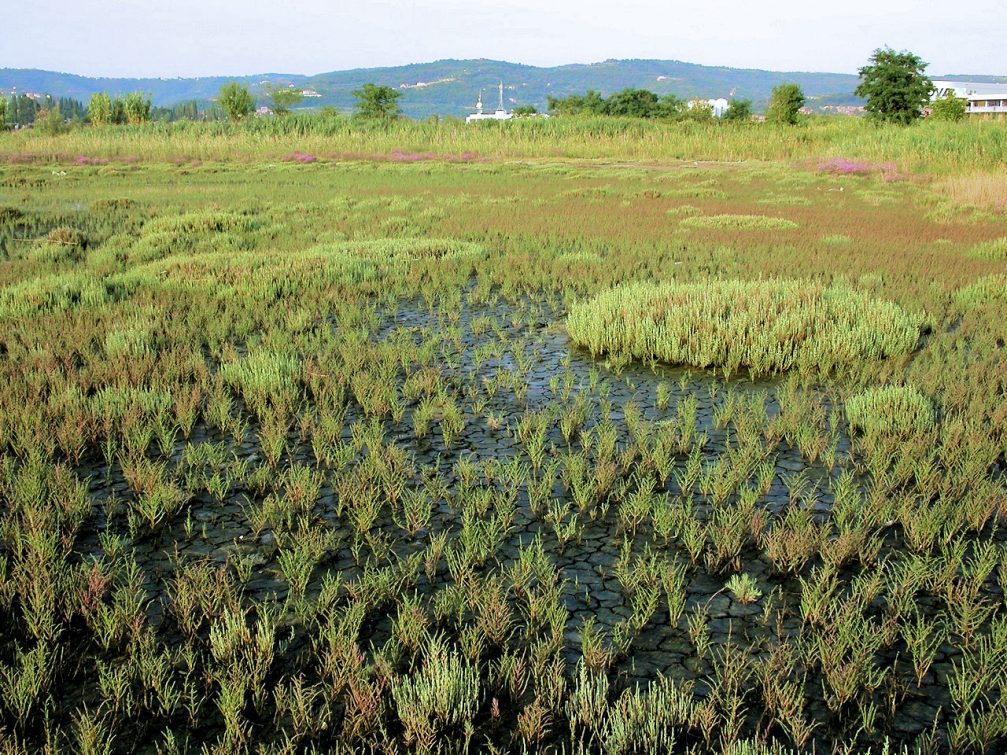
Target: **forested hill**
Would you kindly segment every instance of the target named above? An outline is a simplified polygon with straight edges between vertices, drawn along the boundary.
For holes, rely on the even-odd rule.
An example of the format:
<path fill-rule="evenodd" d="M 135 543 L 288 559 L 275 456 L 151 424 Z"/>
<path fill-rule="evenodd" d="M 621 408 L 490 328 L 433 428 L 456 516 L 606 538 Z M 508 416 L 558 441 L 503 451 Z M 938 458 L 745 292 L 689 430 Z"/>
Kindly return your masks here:
<path fill-rule="evenodd" d="M 353 106 L 352 91 L 368 81 L 391 86 L 402 90 L 401 106 L 406 114 L 417 119 L 431 115 L 464 116 L 483 88 L 488 107 L 496 104 L 498 82 L 504 81 L 507 106 L 530 104 L 544 110 L 548 96 L 559 97 L 594 89 L 605 95 L 629 87 L 648 89 L 662 95 L 671 93 L 680 97 L 735 97 L 752 99 L 757 109 L 763 107 L 773 87 L 782 82 L 794 82 L 802 86 L 813 109 L 828 105 L 857 104 L 853 92 L 858 82 L 856 75 L 848 74 L 769 71 L 706 66 L 669 60 L 611 60 L 599 63 L 567 65 L 548 68 L 488 60 L 446 60 L 396 67 L 338 71 L 310 76 L 285 74 L 260 74 L 248 76 L 162 79 L 140 78 L 95 78 L 30 69 L 0 69 L 0 92 L 36 92 L 86 101 L 97 90 L 119 95 L 137 89 L 151 94 L 155 105 L 166 106 L 189 100 L 211 101 L 224 83 L 235 80 L 245 84 L 258 94 L 266 83 L 281 85 L 291 84 L 319 95 L 306 98 L 301 107 L 333 106 L 344 110 Z"/>

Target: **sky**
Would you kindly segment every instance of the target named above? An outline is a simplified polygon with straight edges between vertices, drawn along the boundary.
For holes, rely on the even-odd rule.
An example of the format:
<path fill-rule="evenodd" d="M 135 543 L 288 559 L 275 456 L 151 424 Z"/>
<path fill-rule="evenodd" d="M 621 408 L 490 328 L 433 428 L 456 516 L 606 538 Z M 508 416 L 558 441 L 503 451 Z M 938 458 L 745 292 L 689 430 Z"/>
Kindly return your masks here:
<path fill-rule="evenodd" d="M 1007 19 L 1002 0 L 959 0 L 954 4 L 915 0 L 692 0 L 418 0 L 169 0 L 31 0 L 4 4 L 0 67 L 37 68 L 95 76 L 136 77 L 179 77 L 265 73 L 311 74 L 352 68 L 392 66 L 450 58 L 486 58 L 544 66 L 628 58 L 674 59 L 701 64 L 786 71 L 824 71 L 854 73 L 878 46 L 910 50 L 930 63 L 928 74 L 1007 74 Z"/>

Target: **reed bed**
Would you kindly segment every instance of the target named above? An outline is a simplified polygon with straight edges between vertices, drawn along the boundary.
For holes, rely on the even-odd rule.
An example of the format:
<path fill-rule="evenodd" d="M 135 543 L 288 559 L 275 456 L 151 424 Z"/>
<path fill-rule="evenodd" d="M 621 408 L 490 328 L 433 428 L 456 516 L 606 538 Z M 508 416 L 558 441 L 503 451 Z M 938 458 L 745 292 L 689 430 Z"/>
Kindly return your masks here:
<path fill-rule="evenodd" d="M 298 154 L 314 158 L 367 157 L 410 163 L 442 160 L 465 162 L 489 158 L 557 158 L 655 160 L 679 159 L 733 161 L 747 160 L 824 161 L 843 158 L 879 165 L 895 163 L 904 171 L 976 175 L 947 185 L 954 196 L 972 203 L 999 202 L 993 168 L 1007 161 L 1007 131 L 1002 122 L 920 123 L 910 128 L 879 126 L 853 117 L 816 118 L 797 128 L 765 123 L 738 128 L 732 124 L 687 122 L 667 124 L 631 119 L 601 118 L 561 118 L 517 121 L 473 127 L 459 120 L 365 124 L 343 117 L 322 115 L 251 121 L 241 124 L 183 122 L 137 126 L 76 129 L 57 136 L 18 132 L 0 135 L 0 153 L 7 161 L 80 162 L 123 161 L 289 161 Z"/>

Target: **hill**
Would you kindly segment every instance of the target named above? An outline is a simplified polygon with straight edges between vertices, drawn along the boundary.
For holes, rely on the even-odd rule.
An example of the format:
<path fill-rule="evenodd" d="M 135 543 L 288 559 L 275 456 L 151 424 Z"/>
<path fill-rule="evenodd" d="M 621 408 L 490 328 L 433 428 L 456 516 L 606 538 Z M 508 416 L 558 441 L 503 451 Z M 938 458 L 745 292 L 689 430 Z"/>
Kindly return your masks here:
<path fill-rule="evenodd" d="M 162 78 L 96 78 L 31 69 L 0 69 L 0 91 L 37 92 L 86 100 L 97 90 L 118 94 L 136 90 L 149 92 L 155 105 L 169 106 L 186 100 L 210 101 L 225 82 L 238 81 L 261 93 L 264 84 L 293 85 L 317 94 L 306 99 L 303 107 L 330 106 L 347 110 L 353 106 L 352 91 L 368 81 L 391 86 L 403 92 L 401 102 L 404 112 L 415 119 L 432 115 L 464 116 L 472 106 L 480 89 L 487 90 L 487 105 L 496 104 L 495 89 L 503 80 L 507 105 L 530 104 L 544 110 L 548 96 L 560 97 L 594 88 L 604 95 L 632 86 L 681 97 L 735 97 L 753 99 L 757 109 L 764 106 L 773 87 L 782 82 L 797 82 L 809 97 L 809 106 L 859 104 L 853 93 L 859 79 L 853 74 L 773 71 L 707 66 L 671 60 L 610 60 L 599 63 L 541 67 L 482 59 L 478 60 L 446 60 L 395 67 L 346 70 L 312 75 L 266 73 L 240 77 Z"/>

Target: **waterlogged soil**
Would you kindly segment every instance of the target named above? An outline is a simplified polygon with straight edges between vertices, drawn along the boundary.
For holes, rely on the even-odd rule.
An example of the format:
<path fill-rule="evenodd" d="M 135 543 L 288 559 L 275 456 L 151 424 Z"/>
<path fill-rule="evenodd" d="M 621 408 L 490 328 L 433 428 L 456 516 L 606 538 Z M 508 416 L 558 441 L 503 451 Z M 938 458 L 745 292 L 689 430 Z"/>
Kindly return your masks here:
<path fill-rule="evenodd" d="M 765 395 L 768 416 L 779 412 L 777 379 L 725 378 L 716 372 L 634 364 L 615 369 L 571 344 L 562 326 L 562 313 L 544 309 L 537 321 L 514 317 L 503 305 L 473 307 L 465 303 L 454 327 L 460 327 L 462 347 L 444 373 L 467 383 L 492 379 L 499 370 L 519 370 L 513 347 L 518 344 L 535 357 L 523 380 L 527 391 L 521 398 L 505 387 L 489 400 L 482 415 L 474 416 L 466 402 L 465 430 L 450 447 L 445 447 L 435 424 L 428 436 L 417 439 L 412 422 L 415 401 L 397 423 L 385 417 L 386 439 L 411 452 L 417 469 L 435 468 L 455 487 L 458 483 L 452 468 L 462 457 L 477 462 L 503 460 L 525 453 L 511 431 L 525 413 L 551 408 L 559 400 L 549 381 L 573 375 L 573 394 L 582 393 L 592 406 L 585 427 L 599 423 L 603 398 L 608 398 L 621 445 L 629 441 L 623 408 L 631 400 L 649 422 L 673 419 L 677 404 L 691 396 L 698 400 L 697 429 L 709 438 L 703 452 L 709 460 L 729 449 L 732 430 L 716 425 L 715 413 L 729 390 L 744 396 Z M 756 548 L 748 547 L 741 553 L 741 571 L 754 577 L 763 595 L 752 603 L 740 603 L 725 586 L 729 574 L 711 574 L 701 566 L 687 573 L 687 605 L 678 623 L 671 625 L 664 603 L 609 674 L 616 688 L 647 684 L 660 675 L 695 682 L 698 695 L 707 695 L 715 652 L 698 659 L 688 631 L 687 617 L 705 606 L 711 645 L 765 648 L 773 635 L 794 636 L 800 632 L 799 581 L 776 573 Z M 183 561 L 206 559 L 221 565 L 239 558 L 252 566 L 244 590 L 254 600 L 283 602 L 289 589 L 279 567 L 276 537 L 269 529 L 256 535 L 245 511 L 256 494 L 234 485 L 219 502 L 204 494 L 193 499 L 187 513 L 127 544 L 143 571 L 148 620 L 170 634 L 173 622 L 165 622 L 176 555 Z M 581 653 L 580 623 L 592 617 L 607 634 L 631 614 L 630 601 L 612 571 L 625 542 L 612 507 L 603 520 L 585 519 L 581 538 L 562 545 L 542 514 L 533 515 L 525 488 L 520 489 L 514 526 L 494 558 L 502 567 L 516 561 L 519 547 L 540 537 L 564 581 L 564 602 L 571 615 L 567 627 L 567 659 L 573 669 Z M 90 532 L 77 541 L 82 557 L 101 554 L 98 533 L 107 526 L 126 532 L 125 503 L 132 494 L 118 467 L 92 466 L 78 470 L 89 482 L 97 513 Z M 824 517 L 832 506 L 827 481 L 842 471 L 805 458 L 783 442 L 774 450 L 775 473 L 771 489 L 757 504 L 776 514 L 790 505 L 787 480 L 802 472 L 818 489 L 815 513 Z M 946 676 L 952 663 L 942 650 L 922 690 L 912 689 L 892 718 L 893 730 L 909 741 L 932 726 L 939 707 L 948 705 Z M 326 483 L 314 509 L 341 538 L 341 545 L 315 569 L 306 595 L 312 600 L 326 576 L 339 571 L 349 581 L 361 573 L 352 548 L 353 530 L 337 516 L 337 493 Z M 400 330 L 440 329 L 445 323 L 436 312 L 416 302 L 382 314 L 382 324 L 370 336 L 376 342 Z M 239 447 L 229 436 L 199 425 L 186 443 L 226 442 L 250 468 L 266 463 L 251 427 Z M 410 538 L 387 517 L 375 525 L 393 542 L 389 556 L 406 557 L 427 547 L 427 529 Z M 492 329 L 475 334 L 472 321 L 487 316 L 493 317 L 511 343 L 499 359 L 478 359 L 477 347 L 499 340 Z M 390 636 L 394 605 L 383 619 L 365 623 L 363 643 L 378 646 Z M 277 472 L 289 463 L 315 464 L 311 447 L 291 433 L 290 444 Z M 459 514 L 441 500 L 430 520 L 429 531 L 458 530 Z M 646 521 L 632 541 L 635 555 L 649 548 L 665 554 L 671 547 L 657 539 Z M 809 680 L 810 714 L 814 719 L 829 720 L 820 685 Z M 421 575 L 418 593 L 429 596 L 451 580 L 443 566 L 432 584 Z M 555 422 L 546 441 L 554 457 L 569 448 Z M 351 400 L 343 440 L 350 440 L 349 426 L 365 415 Z M 657 385 L 666 385 L 671 399 L 663 409 L 657 402 Z M 701 520 L 709 513 L 701 495 L 696 497 L 695 516 Z M 850 439 L 843 435 L 838 448 L 840 459 L 850 454 Z M 552 491 L 555 499 L 568 499 L 558 477 Z M 790 609 L 781 623 L 772 618 L 781 604 Z M 672 475 L 664 491 L 673 496 L 680 493 Z M 487 412 L 503 419 L 495 429 L 485 419 Z M 178 464 L 185 443 L 177 442 L 172 458 Z M 302 649 L 295 640 L 285 651 L 291 656 Z M 878 664 L 888 666 L 895 659 L 881 656 Z M 754 724 L 760 711 L 752 711 L 748 716 Z"/>

